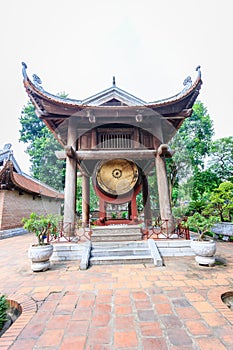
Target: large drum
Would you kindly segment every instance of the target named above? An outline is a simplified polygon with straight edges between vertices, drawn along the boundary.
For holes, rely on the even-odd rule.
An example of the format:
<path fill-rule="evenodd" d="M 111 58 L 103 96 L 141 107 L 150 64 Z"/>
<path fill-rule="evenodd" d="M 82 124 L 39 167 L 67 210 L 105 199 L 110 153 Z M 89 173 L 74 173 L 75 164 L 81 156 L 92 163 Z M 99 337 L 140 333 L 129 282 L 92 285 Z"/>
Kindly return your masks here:
<path fill-rule="evenodd" d="M 140 183 L 140 175 L 138 167 L 135 163 L 129 160 L 123 159 L 113 159 L 107 161 L 101 162 L 97 165 L 94 177 L 95 177 L 96 187 L 105 195 L 112 197 L 124 197 L 133 192 L 137 188 Z"/>

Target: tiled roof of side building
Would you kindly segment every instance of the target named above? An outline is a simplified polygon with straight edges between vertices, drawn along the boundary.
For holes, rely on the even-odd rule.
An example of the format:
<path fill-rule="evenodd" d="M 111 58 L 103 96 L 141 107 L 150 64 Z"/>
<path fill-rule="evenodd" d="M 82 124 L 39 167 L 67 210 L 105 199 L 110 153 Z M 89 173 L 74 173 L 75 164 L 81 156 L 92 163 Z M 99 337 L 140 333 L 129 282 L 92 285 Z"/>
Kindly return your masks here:
<path fill-rule="evenodd" d="M 64 194 L 42 183 L 37 180 L 32 178 L 27 175 L 20 174 L 14 171 L 14 169 L 12 161 L 7 161 L 3 167 L 0 172 L 0 184 L 2 189 L 7 188 L 11 189 L 15 188 L 23 191 L 27 193 L 30 193 L 37 196 L 44 196 L 52 198 L 60 199 L 60 200 L 64 199 Z"/>

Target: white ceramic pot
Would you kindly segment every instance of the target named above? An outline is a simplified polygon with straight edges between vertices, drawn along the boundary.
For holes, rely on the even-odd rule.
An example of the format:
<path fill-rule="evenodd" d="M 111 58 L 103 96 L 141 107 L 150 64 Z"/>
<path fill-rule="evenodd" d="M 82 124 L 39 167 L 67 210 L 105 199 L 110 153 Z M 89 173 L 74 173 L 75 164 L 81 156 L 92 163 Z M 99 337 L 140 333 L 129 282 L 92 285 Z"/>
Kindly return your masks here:
<path fill-rule="evenodd" d="M 196 255 L 195 259 L 198 264 L 203 265 L 213 266 L 215 262 L 215 258 L 214 255 L 216 251 L 216 242 L 212 240 L 208 241 L 205 241 L 191 240 L 190 246 Z"/>
<path fill-rule="evenodd" d="M 49 244 L 44 244 L 46 245 L 31 245 L 28 251 L 28 256 L 31 260 L 31 266 L 32 270 L 36 272 L 39 271 L 46 271 L 50 266 L 50 260 L 49 260 L 52 255 L 53 251 L 53 245 Z"/>

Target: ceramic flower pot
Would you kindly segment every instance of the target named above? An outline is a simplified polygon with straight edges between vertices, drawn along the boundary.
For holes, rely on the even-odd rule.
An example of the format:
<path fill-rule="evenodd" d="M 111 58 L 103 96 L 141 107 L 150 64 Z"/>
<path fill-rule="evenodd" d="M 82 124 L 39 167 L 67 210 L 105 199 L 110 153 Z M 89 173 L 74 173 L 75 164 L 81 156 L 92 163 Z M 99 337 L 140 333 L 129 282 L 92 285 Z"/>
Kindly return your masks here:
<path fill-rule="evenodd" d="M 207 241 L 203 240 L 204 241 L 198 240 L 192 240 L 190 245 L 192 249 L 196 255 L 195 259 L 198 264 L 200 265 L 204 265 L 213 266 L 215 262 L 215 258 L 214 255 L 216 251 L 216 242 L 212 240 Z"/>
<path fill-rule="evenodd" d="M 28 256 L 31 260 L 31 265 L 32 271 L 36 272 L 39 271 L 46 271 L 50 266 L 50 257 L 52 256 L 53 250 L 53 245 L 49 244 L 44 244 L 46 245 L 31 245 L 28 251 Z"/>

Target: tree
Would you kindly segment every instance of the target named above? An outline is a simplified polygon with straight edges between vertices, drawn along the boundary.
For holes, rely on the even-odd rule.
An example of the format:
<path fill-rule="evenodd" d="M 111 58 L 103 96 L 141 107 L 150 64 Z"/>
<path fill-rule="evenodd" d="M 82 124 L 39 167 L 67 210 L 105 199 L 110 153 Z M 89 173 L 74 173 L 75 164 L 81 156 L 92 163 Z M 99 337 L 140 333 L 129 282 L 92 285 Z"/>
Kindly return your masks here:
<path fill-rule="evenodd" d="M 205 238 L 206 233 L 210 231 L 211 227 L 216 223 L 218 222 L 218 218 L 210 216 L 208 218 L 204 216 L 197 212 L 192 215 L 193 216 L 188 217 L 187 221 L 187 225 L 192 229 L 196 229 L 198 231 L 199 235 L 198 241 L 199 240 L 204 240 Z"/>
<path fill-rule="evenodd" d="M 35 114 L 35 109 L 31 102 L 29 102 L 22 110 L 20 120 L 22 127 L 20 131 L 20 140 L 28 145 L 26 152 L 29 154 L 32 165 L 30 169 L 32 176 L 49 185 L 59 190 L 62 190 L 64 186 L 65 162 L 57 159 L 55 153 L 56 150 L 60 150 L 62 149 L 60 145 L 46 126 Z"/>
<path fill-rule="evenodd" d="M 210 196 L 209 204 L 208 204 L 206 208 L 203 212 L 206 215 L 212 215 L 219 216 L 222 223 L 223 222 L 230 222 L 232 221 L 233 207 L 233 183 L 229 182 L 224 182 L 220 184 L 218 188 L 214 190 Z"/>
<path fill-rule="evenodd" d="M 176 193 L 179 185 L 192 175 L 194 174 L 194 176 L 204 168 L 205 157 L 210 153 L 212 139 L 213 133 L 214 135 L 213 123 L 208 114 L 207 111 L 202 102 L 199 101 L 194 104 L 192 116 L 186 119 L 170 143 L 170 147 L 175 150 L 173 157 L 167 163 L 169 184 L 171 189 L 171 194 L 173 188 L 176 188 Z"/>
<path fill-rule="evenodd" d="M 217 177 L 222 181 L 229 181 L 233 182 L 233 137 L 226 137 L 220 139 L 213 142 L 211 148 L 210 157 L 208 163 L 208 167 L 211 172 L 216 174 Z"/>

